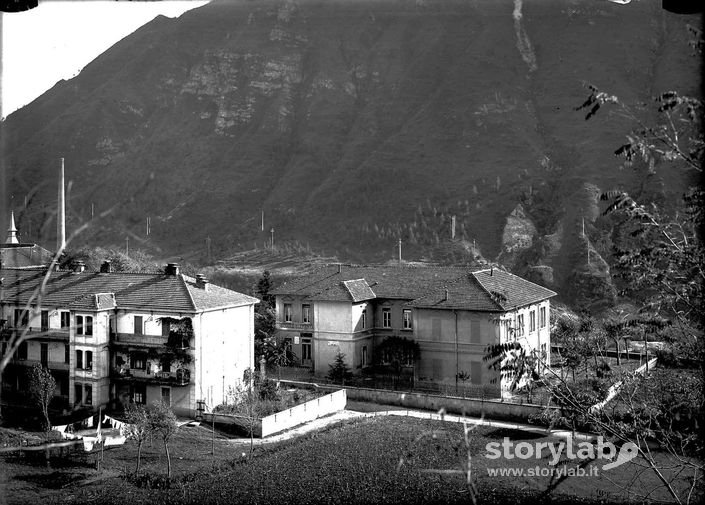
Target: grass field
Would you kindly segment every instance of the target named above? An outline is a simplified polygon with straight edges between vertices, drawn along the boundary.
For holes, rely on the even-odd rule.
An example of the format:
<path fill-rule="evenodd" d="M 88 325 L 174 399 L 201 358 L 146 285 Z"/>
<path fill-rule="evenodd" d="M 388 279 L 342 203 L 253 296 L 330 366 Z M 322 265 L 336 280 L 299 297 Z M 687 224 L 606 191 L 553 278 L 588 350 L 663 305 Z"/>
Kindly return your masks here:
<path fill-rule="evenodd" d="M 77 451 L 67 459 L 54 458 L 49 469 L 39 457 L 34 461 L 5 453 L 0 476 L 0 494 L 9 504 L 40 503 L 269 503 L 470 503 L 464 471 L 468 456 L 463 439 L 463 425 L 430 421 L 379 417 L 341 424 L 291 440 L 257 447 L 252 462 L 245 458 L 248 440 L 215 436 L 215 455 L 211 455 L 211 433 L 207 427 L 182 427 L 171 444 L 173 478 L 166 489 L 164 477 L 166 469 L 163 447 L 156 439 L 143 449 L 142 481 L 126 480 L 125 474 L 134 470 L 136 449 L 133 443 L 105 450 L 101 472 L 94 468 L 100 452 L 86 453 Z M 549 483 L 549 477 L 512 476 L 489 477 L 487 468 L 547 468 L 550 456 L 546 453 L 541 460 L 490 460 L 485 457 L 487 442 L 501 442 L 505 436 L 515 441 L 536 442 L 558 440 L 522 432 L 484 427 L 472 432 L 470 451 L 481 503 L 534 503 Z M 656 479 L 649 473 L 640 474 L 638 465 L 629 463 L 596 476 L 569 478 L 558 487 L 549 501 L 563 503 L 579 501 L 601 503 L 628 500 L 629 496 L 621 487 L 628 485 L 639 492 L 654 490 L 653 499 L 667 499 L 666 495 L 656 489 Z M 601 467 L 603 463 L 598 460 L 590 465 Z"/>

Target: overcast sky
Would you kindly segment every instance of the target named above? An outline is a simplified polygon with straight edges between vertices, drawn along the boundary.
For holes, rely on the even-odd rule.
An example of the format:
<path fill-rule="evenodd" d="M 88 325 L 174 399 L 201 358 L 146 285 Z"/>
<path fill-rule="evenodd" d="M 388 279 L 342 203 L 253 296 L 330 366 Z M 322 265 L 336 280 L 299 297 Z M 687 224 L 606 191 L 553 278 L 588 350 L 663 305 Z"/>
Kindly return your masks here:
<path fill-rule="evenodd" d="M 160 14 L 170 17 L 177 17 L 186 11 L 204 5 L 208 1 L 192 0 L 164 1 L 68 1 L 40 0 L 39 6 L 29 11 L 1 14 L 2 44 L 1 110 L 3 118 L 32 101 L 50 88 L 61 79 L 69 79 L 79 73 L 82 68 L 111 46 Z"/>

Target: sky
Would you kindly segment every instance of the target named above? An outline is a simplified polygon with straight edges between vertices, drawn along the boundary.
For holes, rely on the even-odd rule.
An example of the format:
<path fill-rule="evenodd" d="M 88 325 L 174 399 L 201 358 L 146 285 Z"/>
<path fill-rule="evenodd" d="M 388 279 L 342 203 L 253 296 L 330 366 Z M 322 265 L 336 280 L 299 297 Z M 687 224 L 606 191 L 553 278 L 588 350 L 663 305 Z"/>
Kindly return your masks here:
<path fill-rule="evenodd" d="M 170 17 L 177 17 L 186 11 L 209 3 L 199 0 L 157 1 L 106 1 L 76 0 L 70 1 L 40 0 L 38 7 L 29 11 L 0 14 L 2 38 L 2 58 L 0 86 L 0 115 L 4 118 L 17 109 L 29 103 L 49 89 L 61 79 L 70 79 L 79 73 L 82 68 L 114 44 L 160 14 Z"/>

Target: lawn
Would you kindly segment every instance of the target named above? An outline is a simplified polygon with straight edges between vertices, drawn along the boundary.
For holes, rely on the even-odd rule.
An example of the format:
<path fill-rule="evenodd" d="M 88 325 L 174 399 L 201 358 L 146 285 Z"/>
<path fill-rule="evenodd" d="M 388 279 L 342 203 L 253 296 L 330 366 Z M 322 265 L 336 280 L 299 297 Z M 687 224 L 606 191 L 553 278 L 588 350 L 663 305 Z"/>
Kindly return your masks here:
<path fill-rule="evenodd" d="M 9 504 L 22 503 L 175 503 L 425 503 L 429 502 L 470 503 L 462 466 L 467 460 L 462 425 L 413 419 L 377 417 L 345 423 L 289 441 L 257 447 L 252 462 L 241 456 L 248 442 L 217 437 L 214 457 L 211 453 L 210 431 L 204 427 L 183 427 L 172 444 L 173 478 L 169 489 L 153 488 L 164 482 L 153 478 L 151 486 L 139 486 L 123 478 L 125 472 L 134 470 L 135 448 L 132 443 L 105 451 L 102 472 L 97 472 L 93 466 L 99 453 L 77 453 L 74 462 L 48 469 L 18 458 L 4 458 L 1 490 Z M 532 503 L 548 483 L 550 477 L 489 477 L 486 468 L 546 468 L 550 456 L 547 452 L 541 460 L 490 460 L 485 457 L 487 442 L 502 442 L 504 437 L 526 442 L 559 441 L 539 435 L 484 427 L 473 431 L 470 447 L 481 503 Z M 639 475 L 639 466 L 628 463 L 597 476 L 571 478 L 562 483 L 554 493 L 553 502 L 612 502 L 626 499 L 627 495 L 617 483 L 632 483 L 638 491 L 654 489 L 656 480 L 651 474 Z M 165 474 L 163 448 L 156 440 L 144 450 L 144 474 L 154 476 Z M 666 498 L 662 493 L 656 492 L 651 499 Z M 599 460 L 592 464 L 601 467 L 603 463 Z"/>

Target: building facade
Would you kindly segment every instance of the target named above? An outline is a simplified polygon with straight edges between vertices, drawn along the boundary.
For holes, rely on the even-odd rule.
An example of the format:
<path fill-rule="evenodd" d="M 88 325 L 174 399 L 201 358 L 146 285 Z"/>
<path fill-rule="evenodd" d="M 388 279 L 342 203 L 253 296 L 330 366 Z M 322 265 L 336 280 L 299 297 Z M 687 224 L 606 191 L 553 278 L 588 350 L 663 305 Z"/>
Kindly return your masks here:
<path fill-rule="evenodd" d="M 198 401 L 203 401 L 211 407 L 223 402 L 228 388 L 241 381 L 245 370 L 254 367 L 254 307 L 258 299 L 213 285 L 202 276 L 194 278 L 181 274 L 177 265 L 169 263 L 163 273 L 112 273 L 107 262 L 99 272 L 85 272 L 80 265 L 73 271 L 48 272 L 44 269 L 3 269 L 0 302 L 1 345 L 4 357 L 13 336 L 26 332 L 29 337 L 15 352 L 2 377 L 3 402 L 19 398 L 27 391 L 27 369 L 37 362 L 49 368 L 57 381 L 54 409 L 61 411 L 117 406 L 129 401 L 146 404 L 162 399 L 181 415 L 195 415 Z M 46 278 L 46 288 L 39 287 Z"/>
<path fill-rule="evenodd" d="M 420 355 L 414 363 L 417 378 L 454 383 L 460 375 L 474 385 L 489 385 L 497 376 L 482 359 L 489 345 L 514 341 L 520 342 L 525 348 L 542 352 L 548 360 L 550 345 L 550 299 L 556 293 L 502 270 L 494 268 L 471 272 L 457 267 L 349 266 L 336 265 L 288 282 L 272 291 L 276 298 L 276 323 L 278 338 L 290 344 L 301 365 L 310 366 L 317 375 L 325 375 L 338 352 L 345 354 L 347 363 L 357 373 L 376 362 L 384 362 L 383 356 L 375 356 L 375 349 L 389 337 L 405 338 L 418 344 Z M 506 385 L 496 380 L 498 391 Z"/>

